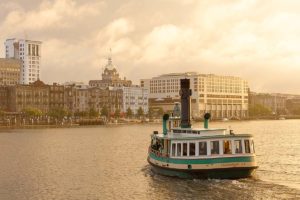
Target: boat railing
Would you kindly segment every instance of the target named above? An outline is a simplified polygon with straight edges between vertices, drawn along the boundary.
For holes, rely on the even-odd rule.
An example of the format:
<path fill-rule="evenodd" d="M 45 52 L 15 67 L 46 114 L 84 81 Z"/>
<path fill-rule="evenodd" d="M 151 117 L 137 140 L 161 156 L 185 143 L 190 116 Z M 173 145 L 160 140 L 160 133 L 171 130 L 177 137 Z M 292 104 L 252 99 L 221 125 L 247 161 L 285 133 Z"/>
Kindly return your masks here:
<path fill-rule="evenodd" d="M 150 147 L 149 148 L 149 152 L 153 153 L 154 154 L 158 157 L 163 157 L 168 158 L 169 156 L 169 154 L 167 153 L 163 153 L 158 150 L 155 150 Z"/>

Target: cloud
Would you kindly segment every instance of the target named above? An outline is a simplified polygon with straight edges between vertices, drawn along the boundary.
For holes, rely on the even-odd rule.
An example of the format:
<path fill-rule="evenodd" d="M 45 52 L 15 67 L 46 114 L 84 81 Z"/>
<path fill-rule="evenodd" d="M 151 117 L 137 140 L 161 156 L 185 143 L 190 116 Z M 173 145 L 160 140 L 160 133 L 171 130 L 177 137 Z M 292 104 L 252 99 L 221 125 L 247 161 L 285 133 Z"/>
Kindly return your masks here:
<path fill-rule="evenodd" d="M 300 84 L 298 77 L 300 70 L 300 26 L 296 26 L 300 20 L 299 8 L 300 2 L 291 0 L 282 1 L 274 0 L 271 5 L 268 1 L 248 0 L 216 0 L 212 1 L 180 0 L 165 0 L 161 1 L 133 0 L 124 1 L 118 0 L 107 1 L 89 0 L 45 0 L 41 1 L 29 0 L 26 4 L 22 1 L 0 3 L 3 11 L 0 15 L 0 40 L 13 37 L 23 37 L 27 35 L 32 39 L 43 40 L 42 57 L 43 66 L 42 77 L 46 82 L 74 80 L 81 80 L 86 81 L 100 78 L 101 69 L 106 63 L 106 59 L 109 53 L 109 48 L 112 48 L 113 61 L 122 75 L 134 80 L 137 84 L 140 78 L 148 78 L 165 73 L 191 71 L 240 76 L 249 81 L 252 90 L 277 92 L 289 92 L 300 93 L 299 89 L 295 86 Z M 0 52 L 3 56 L 3 48 Z"/>

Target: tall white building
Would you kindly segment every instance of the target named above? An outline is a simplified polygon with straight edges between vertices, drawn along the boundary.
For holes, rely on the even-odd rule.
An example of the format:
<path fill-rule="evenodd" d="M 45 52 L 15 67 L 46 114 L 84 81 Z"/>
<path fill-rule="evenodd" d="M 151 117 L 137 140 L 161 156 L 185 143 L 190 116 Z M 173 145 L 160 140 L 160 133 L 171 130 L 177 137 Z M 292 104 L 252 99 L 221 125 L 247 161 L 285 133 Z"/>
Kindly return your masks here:
<path fill-rule="evenodd" d="M 11 39 L 7 39 L 5 43 L 5 50 L 6 58 L 11 58 L 20 59 L 22 62 L 21 70 L 20 75 L 20 83 L 23 84 L 29 84 L 34 82 L 39 79 L 40 79 L 40 75 L 41 53 L 41 46 L 42 42 L 23 39 L 18 39 L 15 38 Z"/>
<path fill-rule="evenodd" d="M 149 90 L 149 107 L 161 107 L 166 111 L 172 110 L 175 102 L 179 102 L 180 100 L 179 92 L 180 88 L 180 79 L 186 78 L 190 79 L 190 86 L 192 90 L 192 116 L 195 118 L 201 118 L 205 112 L 210 112 L 213 118 L 217 119 L 226 118 L 236 118 L 240 119 L 248 117 L 248 82 L 238 77 L 228 76 L 221 76 L 210 74 L 199 74 L 195 72 L 191 72 L 189 73 L 174 73 L 162 75 L 151 79 L 141 79 L 141 86 Z"/>

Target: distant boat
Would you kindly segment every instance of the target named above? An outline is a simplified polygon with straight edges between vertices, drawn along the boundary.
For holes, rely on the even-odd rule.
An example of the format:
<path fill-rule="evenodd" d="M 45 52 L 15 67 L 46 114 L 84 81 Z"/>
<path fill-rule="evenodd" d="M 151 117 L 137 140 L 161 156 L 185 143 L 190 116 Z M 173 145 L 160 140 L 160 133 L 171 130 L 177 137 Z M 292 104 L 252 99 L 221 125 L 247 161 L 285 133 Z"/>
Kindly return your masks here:
<path fill-rule="evenodd" d="M 283 117 L 279 117 L 278 120 L 284 120 L 287 119 Z"/>

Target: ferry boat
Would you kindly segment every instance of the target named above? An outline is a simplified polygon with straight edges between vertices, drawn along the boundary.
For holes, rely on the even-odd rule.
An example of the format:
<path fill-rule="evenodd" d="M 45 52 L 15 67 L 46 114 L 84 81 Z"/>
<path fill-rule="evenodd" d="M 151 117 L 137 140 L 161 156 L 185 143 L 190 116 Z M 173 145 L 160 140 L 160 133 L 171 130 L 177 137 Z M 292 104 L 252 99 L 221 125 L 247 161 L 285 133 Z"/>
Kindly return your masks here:
<path fill-rule="evenodd" d="M 180 91 L 181 101 L 181 109 L 178 102 L 175 106 L 172 115 L 166 114 L 163 117 L 163 129 L 161 133 L 155 130 L 151 136 L 151 143 L 149 147 L 147 160 L 151 165 L 153 171 L 160 174 L 170 176 L 174 176 L 182 178 L 191 178 L 234 179 L 250 177 L 257 168 L 253 136 L 249 134 L 236 134 L 231 130 L 219 128 L 208 128 L 210 116 L 209 112 L 204 115 L 204 128 L 195 128 L 191 126 L 190 117 L 191 103 L 191 92 L 189 79 L 180 79 L 181 87 Z"/>

